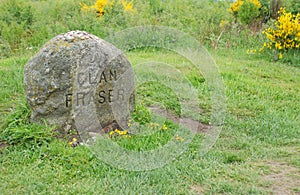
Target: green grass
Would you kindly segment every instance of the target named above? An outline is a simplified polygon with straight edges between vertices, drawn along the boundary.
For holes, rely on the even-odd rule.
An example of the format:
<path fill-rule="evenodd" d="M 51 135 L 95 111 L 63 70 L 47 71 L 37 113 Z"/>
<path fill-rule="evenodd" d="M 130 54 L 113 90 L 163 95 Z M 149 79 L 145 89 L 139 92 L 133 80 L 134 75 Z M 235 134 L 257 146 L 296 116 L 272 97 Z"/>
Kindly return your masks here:
<path fill-rule="evenodd" d="M 228 11 L 229 3 L 225 1 L 220 2 L 192 0 L 134 0 L 134 6 L 138 11 L 133 15 L 127 15 L 117 9 L 99 19 L 92 13 L 81 12 L 79 3 L 83 2 L 91 5 L 95 0 L 0 0 L 0 165 L 0 194 L 273 194 L 300 194 L 300 106 L 299 102 L 300 92 L 300 73 L 298 55 L 299 51 L 292 52 L 282 61 L 270 62 L 271 54 L 264 53 L 253 55 L 246 54 L 247 49 L 259 49 L 264 41 L 260 32 L 254 33 L 246 26 L 242 26 L 233 22 L 234 18 Z M 144 25 L 168 26 L 185 32 L 197 39 L 202 44 L 215 49 L 209 49 L 218 66 L 226 88 L 227 106 L 226 119 L 221 133 L 215 145 L 204 155 L 198 155 L 199 146 L 203 139 L 203 134 L 196 134 L 187 151 L 168 164 L 161 168 L 148 171 L 131 171 L 121 170 L 100 160 L 93 152 L 84 146 L 70 147 L 68 143 L 73 135 L 62 136 L 53 131 L 54 127 L 29 122 L 30 110 L 26 102 L 23 80 L 24 65 L 35 52 L 52 37 L 70 30 L 84 30 L 103 38 L 115 32 L 132 27 Z M 136 86 L 138 99 L 136 112 L 132 116 L 133 120 L 141 125 L 141 133 L 136 133 L 130 138 L 121 137 L 109 138 L 122 147 L 134 151 L 145 151 L 158 148 L 172 139 L 176 144 L 180 142 L 174 138 L 175 131 L 181 128 L 169 120 L 151 114 L 147 106 L 161 107 L 173 115 L 198 120 L 205 124 L 209 124 L 212 111 L 210 91 L 205 79 L 187 59 L 172 52 L 155 48 L 141 48 L 125 53 L 143 82 Z M 192 100 L 189 88 L 194 89 L 199 100 L 194 104 L 188 104 L 187 108 L 182 105 Z M 158 123 L 157 127 L 149 129 L 149 122 Z M 297 5 L 289 3 L 288 9 L 296 10 Z M 229 26 L 221 27 L 221 21 L 229 21 Z M 161 130 L 162 125 L 167 125 L 168 130 Z M 200 116 L 194 112 L 200 109 Z M 177 89 L 181 89 L 181 93 L 177 93 Z"/>
<path fill-rule="evenodd" d="M 287 174 L 278 174 L 277 180 L 282 182 L 284 192 L 299 193 L 300 189 L 296 182 L 299 181 L 300 169 L 300 120 L 299 116 L 300 108 L 299 100 L 300 94 L 300 68 L 278 63 L 273 63 L 248 54 L 243 49 L 227 50 L 220 49 L 211 51 L 220 69 L 226 88 L 227 101 L 228 107 L 225 124 L 217 142 L 211 150 L 203 156 L 199 156 L 197 152 L 202 136 L 197 134 L 186 152 L 167 165 L 162 168 L 149 171 L 135 172 L 120 170 L 104 163 L 83 146 L 73 148 L 68 145 L 68 140 L 55 138 L 51 133 L 52 127 L 37 126 L 28 122 L 28 109 L 26 104 L 23 86 L 23 68 L 30 56 L 14 57 L 0 61 L 0 114 L 2 126 L 0 132 L 1 141 L 12 142 L 10 146 L 0 149 L 0 189 L 2 194 L 21 194 L 25 193 L 58 194 L 154 194 L 197 194 L 201 193 L 210 194 L 268 194 L 272 192 L 272 183 L 266 176 L 278 173 L 284 168 Z M 170 52 L 153 50 L 138 50 L 126 54 L 134 66 L 140 63 L 155 61 L 172 64 L 181 71 L 198 90 L 200 101 L 200 107 L 207 111 L 201 119 L 205 122 L 209 121 L 210 100 L 207 96 L 207 89 L 201 75 L 195 74 L 189 63 L 180 57 Z M 146 141 L 139 137 L 129 140 L 124 138 L 119 140 L 119 144 L 130 149 L 144 148 L 148 141 L 154 144 L 148 147 L 156 148 L 158 143 L 164 143 L 170 139 L 170 135 L 160 133 L 152 135 Z M 151 86 L 146 89 L 139 89 L 150 94 L 157 94 L 154 98 L 163 98 L 168 90 L 163 88 L 158 93 L 155 87 Z M 172 105 L 173 100 L 163 102 L 171 108 L 176 108 L 176 104 Z M 292 182 L 288 182 L 287 178 L 293 178 Z M 158 137 L 162 140 L 158 141 L 153 139 Z"/>

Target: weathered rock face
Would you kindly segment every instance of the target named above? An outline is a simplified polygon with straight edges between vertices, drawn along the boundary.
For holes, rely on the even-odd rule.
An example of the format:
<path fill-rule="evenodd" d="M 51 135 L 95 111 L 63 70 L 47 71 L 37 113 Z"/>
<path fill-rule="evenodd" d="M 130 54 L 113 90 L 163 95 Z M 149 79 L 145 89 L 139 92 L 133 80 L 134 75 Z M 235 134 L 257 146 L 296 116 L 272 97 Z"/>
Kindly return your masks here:
<path fill-rule="evenodd" d="M 65 128 L 85 129 L 91 131 L 97 131 L 115 121 L 122 126 L 126 126 L 126 122 L 130 112 L 134 106 L 134 79 L 131 65 L 122 52 L 114 46 L 95 36 L 82 31 L 72 31 L 57 36 L 44 45 L 36 55 L 29 61 L 25 67 L 24 76 L 24 81 L 27 98 L 28 103 L 31 109 L 31 119 L 35 122 L 41 122 L 45 119 L 50 125 L 57 125 L 58 128 Z"/>

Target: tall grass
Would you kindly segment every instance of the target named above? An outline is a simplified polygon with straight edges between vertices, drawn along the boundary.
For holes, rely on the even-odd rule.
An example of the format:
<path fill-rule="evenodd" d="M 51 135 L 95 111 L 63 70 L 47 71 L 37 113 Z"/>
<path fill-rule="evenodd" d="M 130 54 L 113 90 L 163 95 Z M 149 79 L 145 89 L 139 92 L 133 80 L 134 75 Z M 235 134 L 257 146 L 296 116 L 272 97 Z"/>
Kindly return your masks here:
<path fill-rule="evenodd" d="M 261 37 L 260 33 L 254 34 L 233 22 L 233 16 L 228 12 L 229 2 L 224 1 L 220 2 L 215 2 L 211 0 L 200 1 L 192 0 L 186 0 L 182 1 L 176 0 L 167 0 L 163 1 L 155 0 L 134 0 L 133 3 L 135 11 L 134 14 L 126 14 L 121 10 L 108 13 L 99 18 L 94 12 L 84 12 L 80 10 L 80 3 L 93 4 L 94 0 L 54 0 L 50 1 L 16 0 L 2 0 L 0 3 L 0 42 L 1 58 L 30 51 L 35 51 L 48 40 L 58 34 L 71 30 L 84 30 L 103 38 L 111 33 L 134 26 L 151 25 L 169 26 L 186 32 L 198 39 L 200 43 L 208 47 L 224 47 L 228 48 L 233 47 L 240 47 L 258 44 L 252 41 Z"/>

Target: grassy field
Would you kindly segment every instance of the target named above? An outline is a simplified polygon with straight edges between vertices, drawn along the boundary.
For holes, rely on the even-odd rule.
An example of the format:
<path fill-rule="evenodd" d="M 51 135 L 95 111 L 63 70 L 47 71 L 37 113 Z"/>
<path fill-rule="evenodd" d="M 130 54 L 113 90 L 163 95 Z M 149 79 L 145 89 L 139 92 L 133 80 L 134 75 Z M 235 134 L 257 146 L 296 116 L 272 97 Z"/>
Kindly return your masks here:
<path fill-rule="evenodd" d="M 127 14 L 121 10 L 121 4 L 100 18 L 95 17 L 95 12 L 81 12 L 79 3 L 83 2 L 91 5 L 95 0 L 62 0 L 45 1 L 37 0 L 0 0 L 0 162 L 0 194 L 300 194 L 300 72 L 298 58 L 299 50 L 290 56 L 291 61 L 277 60 L 271 61 L 268 53 L 247 52 L 247 50 L 259 49 L 264 42 L 261 31 L 253 32 L 249 26 L 244 26 L 234 22 L 234 17 L 228 12 L 229 2 L 224 2 L 185 0 L 181 1 L 133 0 L 136 11 L 133 15 Z M 71 30 L 84 30 L 103 38 L 111 34 L 130 27 L 144 25 L 169 26 L 182 31 L 195 38 L 206 47 L 216 63 L 224 83 L 227 102 L 225 121 L 218 139 L 212 148 L 205 155 L 199 155 L 199 145 L 209 130 L 197 132 L 185 152 L 163 167 L 147 171 L 127 171 L 105 163 L 89 149 L 83 145 L 71 147 L 68 143 L 74 134 L 61 135 L 51 126 L 34 124 L 29 121 L 30 113 L 26 100 L 23 82 L 24 67 L 27 62 L 40 47 L 57 34 Z M 122 147 L 135 151 L 155 149 L 167 143 L 180 127 L 171 120 L 162 120 L 153 116 L 147 107 L 154 101 L 156 106 L 167 110 L 173 114 L 199 121 L 209 128 L 212 103 L 207 81 L 187 59 L 173 52 L 156 48 L 143 48 L 131 50 L 125 53 L 138 76 L 144 78 L 149 77 L 162 79 L 159 84 L 140 85 L 136 89 L 139 102 L 136 103 L 136 110 L 133 114 L 133 120 L 141 124 L 158 123 L 154 129 L 145 128 L 150 135 L 133 135 L 127 138 L 122 136 L 110 138 Z M 196 91 L 200 113 L 199 117 L 192 112 L 182 112 L 178 99 L 189 101 L 188 95 L 178 97 L 170 88 L 160 85 L 169 82 L 175 89 L 184 81 Z M 186 142 L 180 137 L 175 137 L 174 143 Z M 164 66 L 164 71 L 159 72 L 158 66 Z M 220 24 L 228 22 L 225 26 Z"/>
<path fill-rule="evenodd" d="M 33 193 L 41 193 L 45 194 L 54 193 L 71 193 L 92 194 L 96 193 L 117 194 L 171 194 L 202 193 L 207 194 L 214 193 L 237 194 L 296 194 L 300 192 L 299 186 L 300 176 L 300 135 L 299 108 L 300 84 L 299 80 L 300 72 L 299 68 L 277 63 L 273 63 L 247 55 L 244 50 L 225 50 L 220 49 L 211 52 L 219 67 L 225 83 L 228 107 L 225 124 L 218 140 L 214 147 L 204 156 L 197 156 L 197 142 L 201 139 L 201 135 L 197 135 L 187 151 L 171 163 L 162 168 L 143 172 L 135 172 L 120 170 L 104 163 L 83 146 L 73 148 L 68 145 L 67 140 L 51 137 L 51 127 L 43 127 L 29 124 L 27 120 L 29 111 L 26 106 L 22 78 L 23 68 L 30 56 L 13 57 L 1 61 L 1 103 L 1 121 L 9 124 L 8 128 L 0 130 L 5 139 L 15 144 L 8 147 L 2 147 L 0 159 L 1 165 L 1 193 L 6 194 Z M 171 64 L 178 57 L 170 52 L 152 51 L 134 51 L 126 54 L 134 66 L 140 62 L 155 60 L 163 60 Z M 176 60 L 176 67 L 188 66 L 184 61 Z"/>

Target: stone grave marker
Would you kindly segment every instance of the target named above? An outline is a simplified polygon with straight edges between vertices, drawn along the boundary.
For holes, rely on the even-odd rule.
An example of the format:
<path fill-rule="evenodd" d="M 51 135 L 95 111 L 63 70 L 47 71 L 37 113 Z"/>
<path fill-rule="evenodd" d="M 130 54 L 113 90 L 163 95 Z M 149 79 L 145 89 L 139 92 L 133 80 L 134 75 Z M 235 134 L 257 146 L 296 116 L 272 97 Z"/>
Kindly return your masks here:
<path fill-rule="evenodd" d="M 27 100 L 31 110 L 31 121 L 42 123 L 44 119 L 49 125 L 55 125 L 60 129 L 65 130 L 73 129 L 97 132 L 115 123 L 122 127 L 126 127 L 128 118 L 130 113 L 134 107 L 134 78 L 131 65 L 122 52 L 111 44 L 95 36 L 83 31 L 72 31 L 58 35 L 45 44 L 36 55 L 29 60 L 25 67 L 24 74 L 24 82 Z"/>

